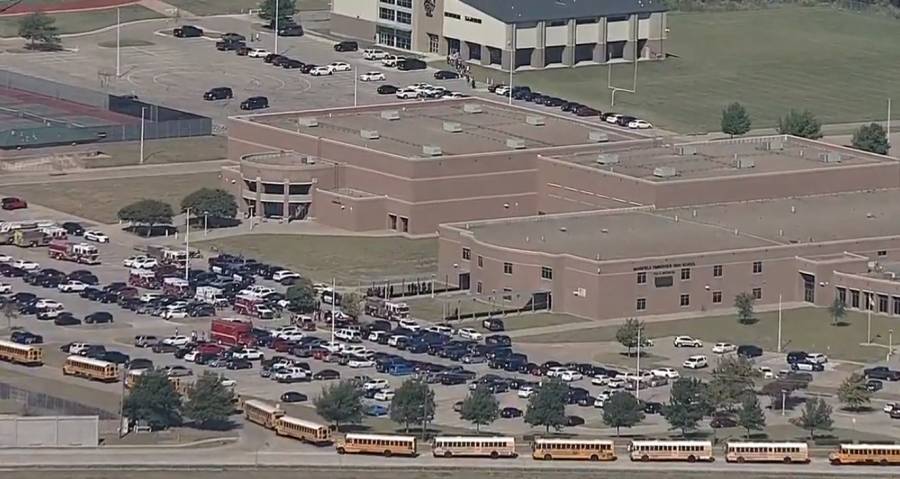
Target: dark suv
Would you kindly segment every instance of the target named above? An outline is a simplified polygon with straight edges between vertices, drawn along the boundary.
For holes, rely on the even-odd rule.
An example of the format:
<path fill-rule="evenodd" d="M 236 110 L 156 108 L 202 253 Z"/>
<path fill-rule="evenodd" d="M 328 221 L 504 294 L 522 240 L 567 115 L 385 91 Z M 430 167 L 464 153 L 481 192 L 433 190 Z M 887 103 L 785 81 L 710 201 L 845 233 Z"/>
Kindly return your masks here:
<path fill-rule="evenodd" d="M 900 371 L 890 369 L 884 366 L 876 366 L 876 367 L 865 369 L 864 374 L 867 379 L 873 379 L 895 381 L 900 380 Z"/>
<path fill-rule="evenodd" d="M 231 88 L 227 87 L 215 87 L 204 93 L 203 98 L 208 101 L 225 99 L 229 99 L 233 98 L 233 92 Z"/>
<path fill-rule="evenodd" d="M 22 209 L 27 208 L 27 202 L 19 198 L 13 197 L 6 197 L 1 200 L 2 202 L 2 209 L 7 210 L 11 210 Z"/>
<path fill-rule="evenodd" d="M 762 356 L 763 352 L 762 348 L 758 346 L 754 345 L 740 345 L 737 349 L 737 355 L 747 358 L 753 358 L 757 357 Z"/>
<path fill-rule="evenodd" d="M 240 105 L 240 110 L 251 110 L 264 109 L 269 107 L 268 98 L 263 96 L 258 96 L 254 97 L 251 97 L 243 101 Z"/>
<path fill-rule="evenodd" d="M 334 50 L 339 52 L 358 51 L 358 43 L 355 41 L 343 41 L 334 45 Z"/>
<path fill-rule="evenodd" d="M 186 25 L 174 29 L 173 33 L 175 37 L 182 38 L 199 37 L 203 36 L 204 32 L 201 28 L 191 25 Z"/>

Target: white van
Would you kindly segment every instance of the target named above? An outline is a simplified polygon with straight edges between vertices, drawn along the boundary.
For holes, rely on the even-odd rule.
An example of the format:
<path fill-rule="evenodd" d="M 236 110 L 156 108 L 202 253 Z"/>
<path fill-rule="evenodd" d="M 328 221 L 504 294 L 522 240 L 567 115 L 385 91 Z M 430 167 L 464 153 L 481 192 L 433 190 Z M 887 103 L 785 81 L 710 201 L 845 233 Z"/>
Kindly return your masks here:
<path fill-rule="evenodd" d="M 344 341 L 354 343 L 358 343 L 362 341 L 362 337 L 359 331 L 343 328 L 345 329 L 338 329 L 335 333 L 335 338 Z"/>
<path fill-rule="evenodd" d="M 367 60 L 380 60 L 384 58 L 387 54 L 386 52 L 380 50 L 374 49 L 364 49 L 363 52 L 363 58 Z"/>

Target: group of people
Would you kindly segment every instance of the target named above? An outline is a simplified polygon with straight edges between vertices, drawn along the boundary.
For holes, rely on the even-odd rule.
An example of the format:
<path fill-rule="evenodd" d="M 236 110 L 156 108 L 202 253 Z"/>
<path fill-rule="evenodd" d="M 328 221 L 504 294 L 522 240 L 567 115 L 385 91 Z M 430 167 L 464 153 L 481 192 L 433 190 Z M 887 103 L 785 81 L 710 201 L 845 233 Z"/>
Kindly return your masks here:
<path fill-rule="evenodd" d="M 476 85 L 474 77 L 471 72 L 471 67 L 460 58 L 458 52 L 453 52 L 448 55 L 446 60 L 448 65 L 456 70 L 456 71 L 461 77 L 465 78 L 466 82 L 474 89 Z"/>

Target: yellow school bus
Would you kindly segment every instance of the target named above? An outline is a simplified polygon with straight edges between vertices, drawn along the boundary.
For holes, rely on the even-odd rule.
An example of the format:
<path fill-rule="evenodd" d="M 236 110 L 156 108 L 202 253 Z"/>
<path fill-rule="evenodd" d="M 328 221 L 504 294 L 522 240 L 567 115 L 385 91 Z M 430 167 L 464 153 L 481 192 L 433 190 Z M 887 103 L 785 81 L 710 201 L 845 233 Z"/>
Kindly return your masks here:
<path fill-rule="evenodd" d="M 285 413 L 276 404 L 275 406 L 258 400 L 248 400 L 243 402 L 243 410 L 246 419 L 250 421 L 263 426 L 269 429 L 275 429 L 277 419 L 281 418 Z"/>
<path fill-rule="evenodd" d="M 386 457 L 395 456 L 416 456 L 417 453 L 415 437 L 408 436 L 386 435 L 362 434 L 347 434 L 343 440 L 339 440 L 336 444 L 336 449 L 339 454 L 379 454 Z"/>
<path fill-rule="evenodd" d="M 810 461 L 807 443 L 797 442 L 727 442 L 725 450 L 725 458 L 727 462 L 734 462 L 739 463 L 752 462 L 808 463 Z"/>
<path fill-rule="evenodd" d="M 841 444 L 837 450 L 829 454 L 829 459 L 832 464 L 837 465 L 851 464 L 866 465 L 900 465 L 900 445 L 876 444 Z"/>
<path fill-rule="evenodd" d="M 34 366 L 39 366 L 43 364 L 43 352 L 41 346 L 20 344 L 10 341 L 4 340 L 0 340 L 0 360 L 23 365 Z"/>
<path fill-rule="evenodd" d="M 629 447 L 630 456 L 632 461 L 685 461 L 689 462 L 704 461 L 710 462 L 714 460 L 711 441 L 643 440 L 639 441 L 632 441 Z"/>
<path fill-rule="evenodd" d="M 331 429 L 328 427 L 311 421 L 307 421 L 289 416 L 283 416 L 276 419 L 275 424 L 275 430 L 278 435 L 295 438 L 301 441 L 317 445 L 324 445 L 333 443 Z"/>
<path fill-rule="evenodd" d="M 73 355 L 67 358 L 63 366 L 63 374 L 81 377 L 92 380 L 104 382 L 117 382 L 119 379 L 119 372 L 118 367 L 115 363 Z"/>
<path fill-rule="evenodd" d="M 560 459 L 602 461 L 613 461 L 617 459 L 613 441 L 607 440 L 536 438 L 532 444 L 532 458 L 539 460 L 556 460 Z"/>
<path fill-rule="evenodd" d="M 517 456 L 514 437 L 489 437 L 467 436 L 439 436 L 434 439 L 432 446 L 433 456 L 438 457 L 488 457 L 496 459 L 502 457 L 512 458 Z"/>

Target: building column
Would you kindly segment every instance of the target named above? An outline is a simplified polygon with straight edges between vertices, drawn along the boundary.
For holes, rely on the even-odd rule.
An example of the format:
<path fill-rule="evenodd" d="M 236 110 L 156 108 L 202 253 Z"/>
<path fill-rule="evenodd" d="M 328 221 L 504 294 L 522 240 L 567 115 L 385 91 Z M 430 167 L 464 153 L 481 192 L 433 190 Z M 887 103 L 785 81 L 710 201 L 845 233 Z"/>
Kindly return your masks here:
<path fill-rule="evenodd" d="M 606 48 L 608 36 L 607 29 L 608 26 L 606 17 L 600 17 L 598 24 L 598 37 L 593 49 L 593 61 L 599 63 L 607 63 L 607 52 Z"/>
<path fill-rule="evenodd" d="M 490 51 L 488 46 L 481 44 L 481 56 L 480 61 L 481 65 L 485 65 L 486 66 L 490 65 L 491 57 Z"/>
<path fill-rule="evenodd" d="M 468 43 L 464 41 L 459 41 L 459 49 L 458 56 L 461 61 L 468 61 L 470 58 L 470 53 Z M 452 53 L 448 50 L 448 55 Z"/>
<path fill-rule="evenodd" d="M 290 181 L 286 177 L 283 181 L 283 207 L 282 216 L 286 221 L 290 216 L 289 212 L 290 198 Z"/>
<path fill-rule="evenodd" d="M 624 46 L 623 59 L 628 60 L 634 60 L 640 56 L 640 52 L 635 51 L 638 45 L 639 19 L 637 14 L 633 14 L 629 16 L 628 24 L 629 26 L 629 39 Z"/>
<path fill-rule="evenodd" d="M 255 205 L 255 209 L 254 213 L 257 218 L 262 218 L 263 203 L 261 197 L 263 189 L 262 181 L 260 177 L 256 177 L 256 190 L 255 194 L 256 198 Z"/>
<path fill-rule="evenodd" d="M 546 66 L 545 50 L 546 46 L 546 22 L 542 21 L 538 21 L 536 27 L 536 38 L 535 47 L 532 53 L 531 62 L 531 67 L 541 69 Z"/>
<path fill-rule="evenodd" d="M 568 20 L 567 27 L 567 33 L 566 44 L 563 51 L 562 62 L 565 66 L 575 66 L 576 34 L 576 21 L 574 18 Z"/>

